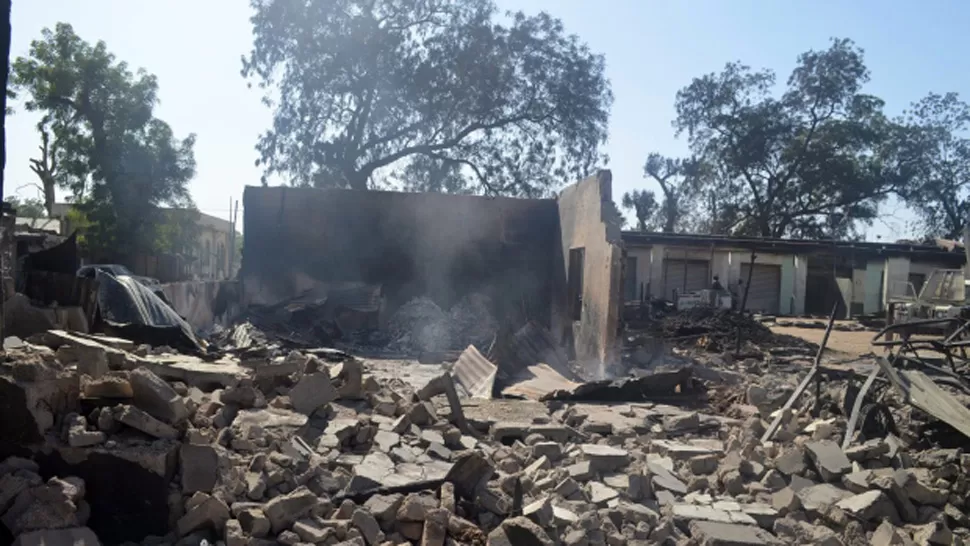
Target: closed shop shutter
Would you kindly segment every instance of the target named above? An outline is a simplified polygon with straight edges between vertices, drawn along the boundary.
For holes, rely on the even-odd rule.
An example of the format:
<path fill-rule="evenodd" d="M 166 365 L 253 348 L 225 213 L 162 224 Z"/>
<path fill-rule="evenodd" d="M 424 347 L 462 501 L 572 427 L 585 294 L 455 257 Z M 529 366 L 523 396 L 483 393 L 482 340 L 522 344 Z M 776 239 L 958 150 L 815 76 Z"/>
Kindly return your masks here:
<path fill-rule="evenodd" d="M 767 314 L 779 314 L 780 307 L 781 265 L 754 264 L 751 276 L 751 284 L 745 309 Z M 746 282 L 749 274 L 751 264 L 741 264 L 741 280 Z M 743 290 L 738 296 L 743 298 Z"/>
<path fill-rule="evenodd" d="M 710 288 L 712 281 L 709 271 L 709 262 L 704 260 L 677 260 L 665 259 L 664 264 L 664 299 L 672 299 L 674 290 L 679 293 L 690 292 Z"/>

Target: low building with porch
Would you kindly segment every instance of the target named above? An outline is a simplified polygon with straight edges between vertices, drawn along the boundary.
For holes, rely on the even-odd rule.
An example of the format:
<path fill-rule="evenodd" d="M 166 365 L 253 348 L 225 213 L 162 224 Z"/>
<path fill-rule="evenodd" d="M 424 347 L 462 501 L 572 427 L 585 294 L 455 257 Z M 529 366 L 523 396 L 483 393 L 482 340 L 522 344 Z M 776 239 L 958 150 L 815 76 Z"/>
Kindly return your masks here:
<path fill-rule="evenodd" d="M 716 275 L 720 284 L 741 296 L 750 276 L 750 286 L 746 309 L 771 315 L 828 315 L 835 304 L 839 306 L 837 314 L 840 318 L 878 313 L 884 310 L 889 299 L 913 289 L 917 293 L 931 273 L 937 269 L 962 269 L 967 261 L 963 246 L 952 241 L 935 244 L 797 240 L 627 231 L 621 235 L 627 252 L 624 273 L 624 299 L 628 302 L 662 299 L 673 300 L 676 294 L 710 288 Z"/>

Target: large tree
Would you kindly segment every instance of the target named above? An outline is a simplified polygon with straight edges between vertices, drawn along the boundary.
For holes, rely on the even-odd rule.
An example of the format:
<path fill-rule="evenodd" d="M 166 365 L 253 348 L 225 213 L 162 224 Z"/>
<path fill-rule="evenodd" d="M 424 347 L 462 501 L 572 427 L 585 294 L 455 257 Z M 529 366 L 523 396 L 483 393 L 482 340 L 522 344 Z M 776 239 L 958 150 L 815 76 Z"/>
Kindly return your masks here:
<path fill-rule="evenodd" d="M 80 38 L 69 24 L 59 23 L 54 30 L 44 28 L 41 38 L 32 42 L 27 56 L 17 58 L 13 64 L 13 86 L 25 95 L 25 109 L 42 113 L 41 132 L 49 132 L 49 142 L 58 163 L 53 174 L 57 183 L 72 193 L 78 206 L 91 222 L 91 231 L 85 238 L 94 253 L 123 255 L 155 250 L 157 227 L 163 219 L 158 210 L 161 205 L 192 206 L 186 183 L 194 176 L 194 134 L 180 141 L 166 123 L 154 116 L 158 87 L 156 78 L 143 70 L 132 72 L 124 62 L 118 62 L 101 40 L 93 45 Z"/>
<path fill-rule="evenodd" d="M 901 164 L 910 176 L 910 183 L 902 188 L 900 194 L 908 205 L 918 213 L 923 232 L 929 236 L 952 238 L 962 237 L 963 228 L 970 222 L 970 139 L 967 134 L 970 129 L 970 107 L 956 93 L 938 94 L 933 93 L 912 105 L 899 121 L 898 146 Z"/>
<path fill-rule="evenodd" d="M 675 129 L 687 134 L 692 152 L 716 169 L 718 187 L 712 195 L 723 197 L 734 218 L 723 228 L 730 232 L 778 237 L 785 236 L 821 237 L 829 234 L 831 215 L 844 215 L 853 221 L 840 223 L 843 230 L 850 230 L 855 221 L 871 221 L 876 215 L 878 203 L 902 183 L 897 163 L 888 149 L 894 125 L 882 114 L 883 101 L 861 91 L 869 78 L 862 51 L 848 39 L 834 39 L 828 49 L 800 54 L 781 96 L 775 96 L 776 78 L 771 70 L 754 71 L 741 63 L 728 63 L 723 71 L 699 77 L 677 94 Z"/>
<path fill-rule="evenodd" d="M 257 148 L 267 172 L 285 174 L 294 184 L 367 189 L 404 175 L 412 188 L 462 190 L 467 187 L 493 194 L 540 195 L 562 182 L 587 176 L 603 159 L 598 149 L 605 140 L 612 95 L 604 71 L 604 59 L 564 30 L 560 21 L 547 15 L 499 14 L 490 0 L 252 0 L 254 49 L 243 61 L 243 75 L 267 91 L 266 102 L 274 108 L 274 125 L 260 138 Z"/>
<path fill-rule="evenodd" d="M 649 231 L 655 229 L 655 222 L 658 206 L 655 195 L 652 191 L 646 190 L 635 190 L 623 194 L 621 202 L 622 207 L 633 211 L 637 221 L 636 228 L 637 231 Z"/>

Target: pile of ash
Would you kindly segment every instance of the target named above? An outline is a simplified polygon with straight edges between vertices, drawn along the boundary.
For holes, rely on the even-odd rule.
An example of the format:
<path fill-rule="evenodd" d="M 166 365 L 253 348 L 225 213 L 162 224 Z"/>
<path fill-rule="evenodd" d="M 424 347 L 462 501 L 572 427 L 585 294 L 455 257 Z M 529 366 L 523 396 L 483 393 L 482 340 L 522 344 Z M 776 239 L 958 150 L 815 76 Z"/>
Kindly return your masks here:
<path fill-rule="evenodd" d="M 735 339 L 740 331 L 742 339 L 762 346 L 792 345 L 797 346 L 812 344 L 799 338 L 776 334 L 767 326 L 747 314 L 739 314 L 734 311 L 704 307 L 698 307 L 689 310 L 672 313 L 652 323 L 648 329 L 654 334 L 665 339 L 683 339 L 688 344 L 701 337 Z"/>
<path fill-rule="evenodd" d="M 389 349 L 406 352 L 435 352 L 464 349 L 470 344 L 486 348 L 493 338 L 498 326 L 490 311 L 490 301 L 485 295 L 473 294 L 465 297 L 452 307 L 447 313 L 429 298 L 423 297 L 414 298 L 397 310 L 389 320 L 388 329 L 390 336 Z"/>

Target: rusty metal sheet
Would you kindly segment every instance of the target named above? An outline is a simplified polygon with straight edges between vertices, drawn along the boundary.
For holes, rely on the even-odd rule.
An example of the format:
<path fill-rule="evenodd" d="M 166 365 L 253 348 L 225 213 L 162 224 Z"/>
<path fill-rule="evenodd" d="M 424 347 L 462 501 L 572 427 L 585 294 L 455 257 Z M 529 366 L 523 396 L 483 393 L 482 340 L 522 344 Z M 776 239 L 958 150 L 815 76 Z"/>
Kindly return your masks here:
<path fill-rule="evenodd" d="M 474 345 L 470 345 L 462 353 L 456 362 L 453 369 L 452 374 L 460 386 L 473 398 L 491 399 L 497 372 L 497 367 L 482 355 Z"/>
<path fill-rule="evenodd" d="M 897 370 L 884 358 L 879 357 L 877 361 L 884 372 L 886 372 L 894 386 L 903 394 L 906 401 L 917 408 L 948 424 L 966 436 L 970 438 L 970 410 L 965 407 L 954 397 L 942 389 L 930 378 L 921 372 L 914 370 Z"/>
<path fill-rule="evenodd" d="M 502 394 L 506 396 L 518 396 L 537 401 L 554 392 L 561 391 L 572 391 L 582 384 L 571 381 L 547 364 L 540 363 L 526 368 L 519 373 L 513 380 L 513 384 L 503 390 Z"/>

